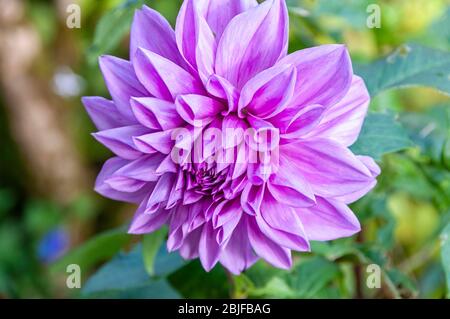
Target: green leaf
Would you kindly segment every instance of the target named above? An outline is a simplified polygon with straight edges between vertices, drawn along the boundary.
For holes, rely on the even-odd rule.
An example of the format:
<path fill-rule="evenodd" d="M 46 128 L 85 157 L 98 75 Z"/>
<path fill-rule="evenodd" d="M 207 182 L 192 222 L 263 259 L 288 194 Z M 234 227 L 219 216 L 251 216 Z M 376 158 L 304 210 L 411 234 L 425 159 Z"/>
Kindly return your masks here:
<path fill-rule="evenodd" d="M 411 146 L 413 146 L 406 132 L 399 122 L 395 120 L 393 115 L 382 113 L 369 113 L 366 118 L 358 140 L 351 148 L 354 153 L 360 155 L 367 155 L 372 157 L 377 160 L 380 160 L 383 154 L 399 151 Z"/>
<path fill-rule="evenodd" d="M 314 298 L 329 283 L 338 276 L 340 275 L 339 267 L 334 263 L 320 256 L 316 256 L 298 265 L 294 268 L 293 272 L 289 277 L 291 285 L 293 288 L 297 297 L 302 298 Z"/>
<path fill-rule="evenodd" d="M 434 88 L 446 94 L 450 95 L 450 53 L 445 51 L 430 48 L 415 44 L 408 44 L 400 47 L 388 56 L 367 65 L 355 65 L 355 73 L 359 75 L 363 78 L 372 97 L 385 90 L 396 88 L 414 86 L 425 86 Z"/>
<path fill-rule="evenodd" d="M 436 163 L 440 163 L 445 164 L 446 146 L 450 138 L 450 104 L 446 103 L 431 108 L 425 112 L 406 112 L 401 114 L 400 121 L 407 130 L 414 143 L 419 146 L 423 153 L 428 155 Z"/>
<path fill-rule="evenodd" d="M 145 268 L 142 256 L 142 245 L 138 243 L 130 253 L 120 253 L 114 258 L 103 266 L 93 275 L 86 282 L 82 291 L 83 296 L 108 297 L 112 295 L 124 298 L 128 296 L 132 296 L 136 298 L 151 298 L 155 297 L 162 298 L 170 298 L 174 297 L 174 291 L 168 284 L 160 279 L 154 279 L 149 276 Z M 184 262 L 178 254 L 168 254 L 165 248 L 159 250 L 155 264 L 155 275 L 161 277 L 169 275 L 184 265 Z M 161 285 L 165 285 L 167 289 L 160 291 Z"/>
<path fill-rule="evenodd" d="M 441 236 L 441 254 L 442 264 L 446 275 L 447 289 L 447 298 L 450 298 L 450 222 L 445 228 L 442 233 Z"/>
<path fill-rule="evenodd" d="M 143 236 L 142 244 L 143 248 L 143 259 L 145 267 L 149 275 L 153 276 L 155 273 L 154 264 L 155 266 L 155 259 L 159 249 L 160 249 L 161 245 L 164 240 L 167 233 L 167 228 L 162 228 L 152 233 Z"/>
<path fill-rule="evenodd" d="M 53 272 L 58 272 L 65 271 L 66 267 L 71 264 L 76 264 L 80 266 L 83 271 L 87 271 L 91 267 L 99 262 L 109 259 L 113 256 L 127 243 L 128 243 L 131 237 L 125 232 L 123 228 L 119 228 L 105 232 L 91 239 L 79 247 L 76 248 L 58 260 L 52 265 L 50 270 Z"/>
<path fill-rule="evenodd" d="M 89 63 L 94 64 L 100 55 L 107 53 L 116 48 L 125 35 L 129 32 L 135 9 L 140 7 L 144 4 L 145 0 L 126 0 L 125 2 L 114 8 L 105 14 L 99 21 L 95 31 L 93 45 L 89 48 L 87 57 Z"/>
<path fill-rule="evenodd" d="M 85 297 L 118 298 L 178 298 L 179 294 L 171 287 L 167 281 L 162 278 L 158 279 L 154 279 L 149 276 L 145 268 L 142 258 L 142 245 L 138 244 L 128 253 L 120 253 L 109 262 L 104 265 L 93 275 L 88 280 L 85 284 L 81 294 Z M 161 249 L 158 254 L 155 266 L 155 273 L 161 276 L 170 274 L 184 265 L 184 261 L 176 254 L 168 254 L 165 249 Z"/>

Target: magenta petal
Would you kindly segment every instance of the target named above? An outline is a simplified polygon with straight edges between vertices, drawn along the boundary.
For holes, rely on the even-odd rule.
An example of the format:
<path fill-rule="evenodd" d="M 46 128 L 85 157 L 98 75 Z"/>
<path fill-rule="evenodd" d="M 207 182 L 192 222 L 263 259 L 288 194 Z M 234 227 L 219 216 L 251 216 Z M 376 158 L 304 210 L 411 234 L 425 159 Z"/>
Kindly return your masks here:
<path fill-rule="evenodd" d="M 256 221 L 262 232 L 273 241 L 284 247 L 300 251 L 310 251 L 309 243 L 301 221 L 295 213 L 294 209 L 288 206 L 278 203 L 272 196 L 266 196 L 263 201 L 261 207 L 261 214 L 256 214 Z"/>
<path fill-rule="evenodd" d="M 253 219 L 247 217 L 247 230 L 250 243 L 252 247 L 258 256 L 264 259 L 269 263 L 276 267 L 285 269 L 289 269 L 292 265 L 291 250 L 280 246 L 267 237 L 260 231 L 259 227 Z"/>
<path fill-rule="evenodd" d="M 134 193 L 127 193 L 118 191 L 112 188 L 105 181 L 111 177 L 116 171 L 125 166 L 130 162 L 118 157 L 114 157 L 106 161 L 96 180 L 95 185 L 95 191 L 104 196 L 111 199 L 133 203 L 140 203 L 147 194 L 151 190 L 150 186 L 143 188 L 138 191 Z"/>
<path fill-rule="evenodd" d="M 300 138 L 305 136 L 317 127 L 322 120 L 325 109 L 323 106 L 317 105 L 311 105 L 303 108 L 291 107 L 284 110 L 281 113 L 274 117 L 269 119 L 270 122 L 280 129 L 282 138 Z"/>
<path fill-rule="evenodd" d="M 229 114 L 224 117 L 222 123 L 222 146 L 227 149 L 228 148 L 232 148 L 241 144 L 244 139 L 245 134 L 245 130 L 248 128 L 246 122 L 242 119 L 235 115 Z"/>
<path fill-rule="evenodd" d="M 189 233 L 185 238 L 179 250 L 181 256 L 185 259 L 193 259 L 198 257 L 198 251 L 199 243 L 202 231 L 202 228 L 198 228 Z"/>
<path fill-rule="evenodd" d="M 171 191 L 175 182 L 175 174 L 168 173 L 161 176 L 161 177 L 156 184 L 148 200 L 147 205 L 147 209 L 154 211 L 155 208 L 159 206 L 158 204 L 166 202 L 168 199 Z"/>
<path fill-rule="evenodd" d="M 259 213 L 265 190 L 265 185 L 255 185 L 247 184 L 242 193 L 241 198 L 241 203 L 242 207 L 247 213 L 251 215 L 255 215 Z"/>
<path fill-rule="evenodd" d="M 156 171 L 160 164 L 163 160 L 164 156 L 160 154 L 156 154 L 152 155 L 144 155 L 122 167 L 115 172 L 114 176 L 120 177 L 124 177 L 136 180 L 150 182 L 157 181 L 160 175 Z"/>
<path fill-rule="evenodd" d="M 133 125 L 106 130 L 95 133 L 93 135 L 98 141 L 104 145 L 114 153 L 119 156 L 123 158 L 133 160 L 139 157 L 141 153 L 136 147 L 133 142 L 133 137 L 141 135 L 147 133 L 148 129 L 140 125 Z"/>
<path fill-rule="evenodd" d="M 236 112 L 238 105 L 239 93 L 236 89 L 230 82 L 225 79 L 221 77 L 216 75 L 212 75 L 206 84 L 206 90 L 212 95 L 223 100 L 227 101 L 228 105 L 228 110 L 223 114 L 226 115 L 232 112 Z"/>
<path fill-rule="evenodd" d="M 202 82 L 206 84 L 210 76 L 214 73 L 215 59 L 217 47 L 217 43 L 213 32 L 208 25 L 205 19 L 200 15 L 198 15 L 196 21 L 196 31 L 197 37 L 196 42 L 196 54 L 195 52 L 197 69 Z"/>
<path fill-rule="evenodd" d="M 301 50 L 287 56 L 278 63 L 283 64 L 290 64 L 295 66 L 297 70 L 297 80 L 291 104 L 301 107 L 314 104 L 318 104 L 329 107 L 342 99 L 350 88 L 352 77 L 352 69 L 350 57 L 345 46 L 341 45 L 323 45 L 321 46 Z"/>
<path fill-rule="evenodd" d="M 133 139 L 135 145 L 138 150 L 144 153 L 152 154 L 158 152 L 165 154 L 169 154 L 174 146 L 174 141 L 172 138 L 172 129 L 167 131 L 161 131 L 135 137 Z"/>
<path fill-rule="evenodd" d="M 335 142 L 330 140 L 320 139 L 304 140 L 280 146 L 280 151 L 292 164 L 299 173 L 307 179 L 312 189 L 315 194 L 324 197 L 334 197 L 341 196 L 353 193 L 370 185 L 374 179 L 367 167 L 346 148 Z"/>
<path fill-rule="evenodd" d="M 257 0 L 220 0 L 222 1 L 209 0 L 208 10 L 206 14 L 208 23 L 214 33 L 219 40 L 224 30 L 228 24 L 235 16 L 252 8 L 258 5 Z"/>
<path fill-rule="evenodd" d="M 82 101 L 90 117 L 94 123 L 98 130 L 105 130 L 129 125 L 133 123 L 122 116 L 118 111 L 114 103 L 114 102 L 101 97 L 83 97 Z"/>
<path fill-rule="evenodd" d="M 144 98 L 135 98 L 131 99 L 132 110 L 138 122 L 145 126 L 155 130 L 166 130 L 178 127 L 183 123 L 183 121 L 176 112 L 175 105 L 174 103 L 150 97 L 146 97 Z"/>
<path fill-rule="evenodd" d="M 296 70 L 293 66 L 287 65 L 279 65 L 261 72 L 247 82 L 241 92 L 238 109 L 240 114 L 242 113 L 244 108 L 251 114 L 264 119 L 275 115 L 282 111 L 290 100 L 293 94 L 293 90 L 296 82 Z"/>
<path fill-rule="evenodd" d="M 147 96 L 148 93 L 138 80 L 135 74 L 132 66 L 130 62 L 111 56 L 101 56 L 99 60 L 99 64 L 106 84 L 118 110 L 127 120 L 135 122 L 134 116 L 131 110 L 130 104 L 129 102 L 131 97 L 136 97 Z"/>
<path fill-rule="evenodd" d="M 178 114 L 188 123 L 192 125 L 202 127 L 209 123 L 214 119 L 217 114 L 221 112 L 224 108 L 223 104 L 211 98 L 205 96 L 192 94 L 182 95 L 178 96 L 175 103 Z"/>
<path fill-rule="evenodd" d="M 140 48 L 139 48 L 136 53 L 135 59 L 133 63 L 137 77 L 147 90 L 154 96 L 161 99 L 173 102 L 177 95 L 181 94 L 196 93 L 202 93 L 203 91 L 202 84 L 189 73 L 182 68 L 171 61 L 150 51 Z"/>
<path fill-rule="evenodd" d="M 143 234 L 150 233 L 158 229 L 164 225 L 170 216 L 168 211 L 161 209 L 152 214 L 146 214 L 147 206 L 147 202 L 145 199 L 141 204 L 136 212 L 134 217 L 129 227 L 128 233 L 133 234 Z"/>
<path fill-rule="evenodd" d="M 370 99 L 367 89 L 362 79 L 357 76 L 353 76 L 351 87 L 345 96 L 337 103 L 326 110 L 319 124 L 308 136 L 312 136 L 332 139 L 340 143 L 345 146 L 350 146 L 355 142 L 359 135 L 369 105 Z"/>
<path fill-rule="evenodd" d="M 279 161 L 279 167 L 277 173 L 271 176 L 268 184 L 268 188 L 273 197 L 280 202 L 293 207 L 307 207 L 315 204 L 315 198 L 314 193 L 306 178 L 303 176 L 293 162 L 281 154 Z"/>
<path fill-rule="evenodd" d="M 178 50 L 175 37 L 175 32 L 165 18 L 158 12 L 144 5 L 141 10 L 136 10 L 131 28 L 130 41 L 130 58 L 133 62 L 137 48 L 142 48 L 153 52 L 183 67 L 185 63 L 181 55 Z"/>
<path fill-rule="evenodd" d="M 377 183 L 376 177 L 381 173 L 380 168 L 373 159 L 367 156 L 356 156 L 369 170 L 373 178 L 373 182 L 369 183 L 364 187 L 355 191 L 355 192 L 349 194 L 333 197 L 335 199 L 347 204 L 353 203 L 362 197 L 375 187 Z"/>
<path fill-rule="evenodd" d="M 360 231 L 360 225 L 358 220 L 351 210 L 343 203 L 337 201 L 318 197 L 317 200 L 317 205 L 307 208 L 303 208 L 295 209 L 302 222 L 306 233 L 310 240 L 320 240 L 318 241 L 333 240 L 339 238 L 351 236 Z"/>
<path fill-rule="evenodd" d="M 239 89 L 243 87 L 247 81 L 260 72 L 272 66 L 282 57 L 287 53 L 288 33 L 288 15 L 285 1 L 281 0 L 267 0 L 261 4 L 242 13 L 233 18 L 225 29 L 218 45 L 215 68 L 218 75 L 224 77 Z"/>
<path fill-rule="evenodd" d="M 255 263 L 258 258 L 253 252 L 247 233 L 245 222 L 241 221 L 236 227 L 233 232 L 225 247 L 221 251 L 219 259 L 221 264 L 234 274 L 238 275 L 244 270 L 248 268 Z"/>
<path fill-rule="evenodd" d="M 218 261 L 220 253 L 220 248 L 219 244 L 215 241 L 216 235 L 216 231 L 214 230 L 211 221 L 203 226 L 203 230 L 201 236 L 199 244 L 199 255 L 201 263 L 205 270 L 209 272 L 215 265 Z"/>

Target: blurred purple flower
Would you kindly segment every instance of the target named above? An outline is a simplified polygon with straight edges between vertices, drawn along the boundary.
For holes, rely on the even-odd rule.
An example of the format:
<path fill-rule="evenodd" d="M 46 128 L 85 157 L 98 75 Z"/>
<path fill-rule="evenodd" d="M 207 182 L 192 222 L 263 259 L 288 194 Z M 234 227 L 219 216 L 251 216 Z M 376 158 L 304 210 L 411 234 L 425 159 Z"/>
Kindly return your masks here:
<path fill-rule="evenodd" d="M 360 230 L 359 222 L 347 205 L 361 197 L 374 187 L 380 169 L 370 157 L 355 156 L 348 148 L 358 137 L 369 103 L 369 96 L 362 79 L 354 75 L 347 49 L 342 45 L 325 45 L 303 50 L 287 55 L 288 37 L 288 15 L 285 2 L 281 0 L 267 0 L 260 5 L 254 0 L 185 0 L 178 16 L 175 31 L 159 13 L 147 7 L 136 12 L 131 32 L 130 61 L 108 56 L 101 57 L 100 66 L 113 101 L 98 97 L 85 97 L 83 101 L 99 132 L 93 135 L 117 156 L 106 162 L 96 181 L 96 191 L 109 198 L 140 204 L 129 230 L 133 234 L 149 233 L 168 223 L 169 229 L 167 246 L 170 251 L 178 250 L 185 259 L 199 258 L 208 272 L 218 261 L 236 275 L 250 266 L 260 257 L 279 268 L 291 268 L 291 250 L 310 251 L 309 240 L 325 241 L 352 235 Z"/>

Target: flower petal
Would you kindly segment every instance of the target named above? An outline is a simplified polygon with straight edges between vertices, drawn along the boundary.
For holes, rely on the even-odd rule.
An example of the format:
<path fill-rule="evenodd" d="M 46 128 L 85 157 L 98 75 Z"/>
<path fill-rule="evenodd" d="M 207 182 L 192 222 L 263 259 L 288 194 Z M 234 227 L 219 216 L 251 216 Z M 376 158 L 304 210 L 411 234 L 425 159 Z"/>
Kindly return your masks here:
<path fill-rule="evenodd" d="M 313 104 L 320 104 L 328 108 L 343 98 L 349 89 L 352 81 L 352 70 L 351 61 L 346 47 L 342 45 L 324 45 L 316 47 L 301 50 L 287 56 L 278 63 L 283 64 L 290 64 L 295 66 L 297 70 L 297 81 L 295 86 L 294 95 L 291 101 L 291 105 L 302 107 Z"/>
<path fill-rule="evenodd" d="M 284 157 L 291 162 L 294 169 L 307 180 L 315 194 L 324 197 L 333 197 L 347 195 L 366 187 L 372 183 L 374 178 L 366 166 L 347 149 L 334 141 L 322 139 L 313 139 L 309 140 L 303 140 L 288 144 L 280 145 L 280 152 Z"/>
<path fill-rule="evenodd" d="M 218 261 L 220 253 L 220 248 L 219 244 L 215 240 L 216 236 L 216 232 L 212 226 L 212 222 L 208 222 L 203 226 L 203 230 L 200 238 L 199 245 L 199 255 L 201 263 L 205 270 L 208 272 L 213 268 Z"/>
<path fill-rule="evenodd" d="M 214 99 L 210 98 L 206 96 L 191 94 L 178 96 L 175 103 L 178 114 L 188 123 L 192 125 L 202 127 L 211 122 L 215 118 L 217 114 L 221 112 L 224 108 L 223 104 Z"/>
<path fill-rule="evenodd" d="M 357 156 L 358 159 L 368 168 L 372 175 L 373 181 L 369 183 L 364 187 L 352 193 L 340 196 L 333 197 L 338 200 L 344 203 L 349 204 L 354 202 L 359 199 L 366 194 L 372 189 L 376 186 L 377 182 L 376 178 L 381 172 L 379 167 L 371 157 L 365 156 Z"/>
<path fill-rule="evenodd" d="M 353 76 L 351 87 L 345 96 L 337 103 L 326 110 L 319 124 L 308 136 L 312 136 L 332 139 L 340 143 L 345 146 L 351 146 L 357 139 L 361 130 L 365 116 L 367 112 L 370 99 L 368 92 L 363 80 L 357 76 Z"/>
<path fill-rule="evenodd" d="M 264 234 L 276 243 L 284 247 L 300 251 L 309 251 L 310 246 L 301 221 L 295 213 L 295 210 L 291 207 L 279 203 L 271 196 L 266 195 L 261 205 L 261 213 L 255 216 L 258 225 Z"/>
<path fill-rule="evenodd" d="M 257 117 L 264 119 L 275 115 L 282 111 L 290 100 L 293 94 L 293 90 L 296 82 L 296 69 L 290 65 L 277 65 L 258 74 L 246 83 L 241 92 L 238 109 L 240 115 L 244 109 L 249 113 Z"/>
<path fill-rule="evenodd" d="M 139 47 L 153 52 L 161 56 L 170 60 L 176 64 L 183 67 L 185 63 L 181 55 L 178 50 L 175 37 L 175 32 L 165 18 L 158 12 L 144 5 L 141 10 L 136 10 L 131 28 L 130 41 L 130 59 L 132 62 Z"/>
<path fill-rule="evenodd" d="M 144 97 L 142 98 L 132 98 L 131 103 L 133 112 L 138 122 L 145 126 L 155 130 L 166 130 L 178 127 L 183 123 L 183 121 L 176 112 L 175 105 L 174 103 L 150 97 Z"/>
<path fill-rule="evenodd" d="M 244 270 L 248 268 L 255 263 L 258 258 L 253 252 L 249 240 L 245 223 L 241 221 L 236 227 L 233 232 L 225 247 L 221 251 L 219 259 L 220 263 L 231 272 L 236 275 L 240 274 Z"/>
<path fill-rule="evenodd" d="M 132 193 L 127 193 L 118 191 L 112 188 L 105 181 L 111 177 L 116 171 L 125 166 L 130 162 L 118 157 L 113 157 L 105 162 L 96 180 L 95 185 L 95 191 L 100 194 L 110 199 L 132 203 L 140 203 L 147 194 L 151 191 L 152 187 L 151 185 L 141 189 L 136 192 Z"/>
<path fill-rule="evenodd" d="M 287 269 L 291 268 L 292 264 L 291 254 L 291 250 L 280 246 L 267 237 L 260 231 L 259 227 L 256 223 L 256 221 L 251 218 L 247 218 L 247 230 L 250 243 L 252 247 L 258 256 L 264 259 L 269 263 L 278 268 Z"/>
<path fill-rule="evenodd" d="M 138 150 L 144 153 L 152 154 L 158 152 L 165 154 L 170 154 L 171 151 L 174 145 L 174 141 L 172 138 L 172 130 L 156 132 L 135 137 L 133 139 L 135 145 Z"/>
<path fill-rule="evenodd" d="M 133 125 L 106 130 L 95 133 L 93 135 L 97 140 L 117 155 L 125 159 L 133 160 L 137 158 L 142 154 L 134 144 L 133 141 L 133 137 L 142 135 L 148 133 L 148 129 L 140 125 Z"/>
<path fill-rule="evenodd" d="M 307 235 L 310 240 L 326 241 L 351 236 L 360 231 L 360 224 L 358 220 L 351 210 L 345 204 L 338 201 L 318 197 L 316 206 L 306 208 L 300 208 L 296 209 L 296 213 L 300 217 Z"/>
<path fill-rule="evenodd" d="M 112 101 L 105 99 L 101 97 L 83 97 L 82 101 L 91 119 L 95 125 L 98 130 L 105 130 L 115 128 L 122 126 L 126 126 L 132 124 L 132 122 L 123 117 L 118 111 L 116 105 Z"/>
<path fill-rule="evenodd" d="M 159 209 L 159 210 L 152 214 L 146 214 L 147 206 L 147 201 L 144 200 L 141 204 L 136 212 L 134 217 L 129 227 L 128 234 L 143 234 L 150 233 L 158 229 L 164 225 L 167 221 L 170 215 L 168 211 L 163 209 Z"/>
<path fill-rule="evenodd" d="M 288 17 L 286 3 L 282 0 L 268 0 L 263 3 L 240 14 L 233 18 L 225 29 L 218 45 L 215 66 L 216 74 L 225 78 L 236 87 L 239 89 L 243 87 L 247 81 L 260 72 L 272 66 L 282 57 L 287 53 L 288 33 Z"/>
<path fill-rule="evenodd" d="M 136 52 L 134 63 L 133 63 L 137 77 L 144 87 L 154 96 L 161 99 L 173 102 L 177 95 L 191 93 L 203 93 L 202 84 L 189 73 L 179 66 L 171 61 L 150 51 L 140 48 Z"/>
<path fill-rule="evenodd" d="M 119 112 L 129 121 L 135 122 L 134 116 L 131 110 L 130 103 L 130 98 L 135 97 L 148 96 L 148 93 L 138 80 L 135 74 L 131 62 L 111 56 L 101 56 L 99 59 L 99 63 L 105 82 Z"/>
<path fill-rule="evenodd" d="M 131 179 L 142 181 L 151 182 L 157 181 L 161 174 L 157 173 L 157 169 L 161 163 L 164 159 L 164 155 L 160 154 L 155 154 L 151 155 L 144 155 L 122 167 L 115 172 L 113 176 L 121 177 L 125 177 Z"/>
<path fill-rule="evenodd" d="M 314 130 L 321 121 L 326 108 L 320 105 L 311 105 L 303 108 L 291 107 L 287 108 L 277 115 L 269 119 L 272 124 L 280 129 L 281 138 L 298 138 L 306 136 L 310 131 Z"/>
<path fill-rule="evenodd" d="M 206 84 L 206 90 L 212 95 L 225 101 L 227 101 L 228 109 L 223 115 L 226 115 L 237 110 L 238 105 L 239 93 L 233 85 L 227 80 L 217 75 L 212 75 Z"/>

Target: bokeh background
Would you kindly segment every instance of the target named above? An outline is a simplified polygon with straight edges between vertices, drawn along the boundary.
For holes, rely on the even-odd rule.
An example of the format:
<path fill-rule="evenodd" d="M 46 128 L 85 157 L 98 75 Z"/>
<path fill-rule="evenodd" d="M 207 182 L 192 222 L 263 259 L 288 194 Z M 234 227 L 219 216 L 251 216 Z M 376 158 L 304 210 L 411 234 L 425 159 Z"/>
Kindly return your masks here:
<path fill-rule="evenodd" d="M 80 101 L 82 95 L 108 96 L 97 62 L 99 54 L 111 54 L 128 58 L 128 32 L 134 9 L 145 3 L 158 10 L 174 25 L 180 4 L 179 0 L 0 0 L 0 298 L 69 298 L 76 297 L 150 298 L 155 297 L 246 298 L 444 298 L 448 295 L 450 256 L 449 229 L 450 212 L 450 2 L 445 0 L 288 0 L 291 21 L 290 51 L 326 43 L 346 43 L 355 64 L 355 71 L 369 81 L 379 76 L 384 62 L 399 67 L 395 59 L 405 60 L 403 65 L 391 72 L 391 78 L 370 83 L 373 98 L 364 133 L 366 140 L 355 148 L 376 153 L 382 169 L 377 188 L 352 207 L 362 222 L 363 230 L 358 236 L 329 243 L 313 243 L 313 254 L 295 254 L 295 265 L 290 272 L 275 269 L 262 262 L 240 276 L 230 276 L 219 265 L 206 274 L 197 261 L 185 263 L 176 255 L 168 255 L 163 248 L 164 232 L 142 238 L 126 235 L 126 227 L 136 207 L 102 198 L 93 191 L 95 177 L 102 164 L 111 154 L 90 136 L 95 130 Z M 82 270 L 82 289 L 68 289 L 66 266 L 72 263 L 79 264 Z M 375 263 L 381 266 L 381 289 L 369 289 L 366 284 L 367 275 L 366 266 Z M 381 7 L 381 28 L 370 29 L 366 26 L 367 6 L 373 2 Z M 67 6 L 74 3 L 81 7 L 81 28 L 67 28 Z M 404 84 L 426 84 L 418 87 L 395 88 Z M 420 67 L 432 63 L 432 74 Z M 402 82 L 392 78 L 410 72 Z M 381 144 L 376 134 L 383 136 Z"/>

